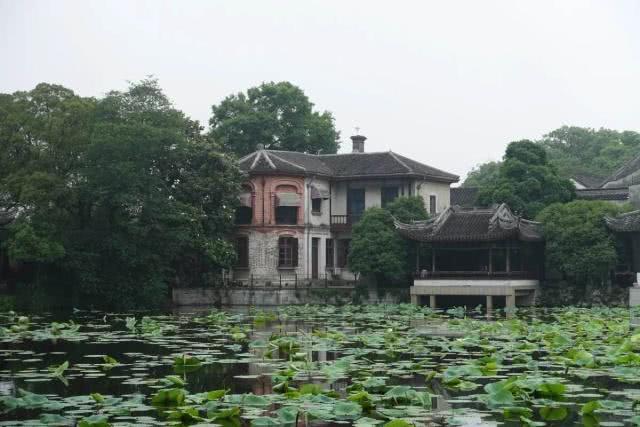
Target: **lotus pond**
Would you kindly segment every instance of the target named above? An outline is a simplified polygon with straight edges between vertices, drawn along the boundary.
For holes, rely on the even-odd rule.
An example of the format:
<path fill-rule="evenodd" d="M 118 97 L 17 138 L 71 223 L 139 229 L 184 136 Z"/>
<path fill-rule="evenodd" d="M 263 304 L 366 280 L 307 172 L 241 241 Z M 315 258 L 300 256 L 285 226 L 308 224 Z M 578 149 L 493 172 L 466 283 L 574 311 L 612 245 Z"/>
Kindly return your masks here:
<path fill-rule="evenodd" d="M 492 313 L 491 318 L 477 310 L 454 309 L 443 312 L 410 305 L 362 306 L 288 306 L 269 311 L 257 310 L 232 311 L 218 310 L 202 313 L 158 316 L 77 311 L 65 319 L 49 315 L 23 316 L 13 313 L 0 314 L 0 425 L 77 425 L 82 427 L 120 425 L 318 426 L 351 425 L 360 426 L 489 425 L 640 425 L 640 330 L 631 326 L 629 309 L 571 308 Z"/>

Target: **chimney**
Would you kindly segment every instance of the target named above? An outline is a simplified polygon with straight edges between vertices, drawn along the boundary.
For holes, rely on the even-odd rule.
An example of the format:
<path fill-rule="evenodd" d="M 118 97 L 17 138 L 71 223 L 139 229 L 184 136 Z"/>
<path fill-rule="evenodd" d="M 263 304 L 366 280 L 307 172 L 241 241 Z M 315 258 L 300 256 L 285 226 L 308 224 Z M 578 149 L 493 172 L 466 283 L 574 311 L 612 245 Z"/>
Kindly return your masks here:
<path fill-rule="evenodd" d="M 359 135 L 355 135 L 350 137 L 352 141 L 352 153 L 364 153 L 364 143 L 367 138 L 365 136 Z"/>

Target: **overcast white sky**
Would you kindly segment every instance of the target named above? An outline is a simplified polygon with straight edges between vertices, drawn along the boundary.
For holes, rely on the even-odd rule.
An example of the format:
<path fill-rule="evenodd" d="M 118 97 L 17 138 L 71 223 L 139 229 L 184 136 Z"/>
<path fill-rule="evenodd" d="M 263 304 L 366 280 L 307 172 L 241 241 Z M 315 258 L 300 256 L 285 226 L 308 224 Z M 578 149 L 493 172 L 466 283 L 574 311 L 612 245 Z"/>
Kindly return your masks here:
<path fill-rule="evenodd" d="M 350 137 L 357 125 L 368 138 L 366 151 L 394 151 L 462 176 L 477 163 L 500 158 L 508 141 L 537 137 L 564 124 L 640 131 L 640 1 L 540 1 L 414 1 L 222 1 L 24 1 L 0 0 L 0 92 L 27 90 L 44 81 L 62 84 L 85 96 L 100 96 L 109 90 L 126 88 L 127 80 L 138 80 L 152 73 L 178 108 L 207 125 L 211 106 L 230 94 L 267 81 L 287 80 L 302 87 L 318 109 L 332 111 L 344 142 L 341 151 L 350 151 Z"/>

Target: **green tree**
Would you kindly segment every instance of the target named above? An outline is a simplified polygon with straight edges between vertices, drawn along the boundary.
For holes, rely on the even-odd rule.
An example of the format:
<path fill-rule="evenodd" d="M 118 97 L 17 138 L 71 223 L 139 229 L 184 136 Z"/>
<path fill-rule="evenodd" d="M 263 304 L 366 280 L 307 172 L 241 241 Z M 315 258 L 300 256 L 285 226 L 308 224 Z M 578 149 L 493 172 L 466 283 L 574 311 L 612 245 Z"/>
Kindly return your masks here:
<path fill-rule="evenodd" d="M 615 265 L 617 257 L 614 238 L 607 230 L 604 220 L 605 215 L 614 216 L 620 212 L 621 208 L 608 202 L 576 200 L 565 204 L 555 203 L 542 210 L 536 219 L 543 224 L 546 244 L 545 254 L 547 263 L 550 268 L 557 270 L 564 274 L 568 280 L 574 284 L 584 286 L 603 285 L 607 280 L 609 272 Z"/>
<path fill-rule="evenodd" d="M 426 210 L 423 198 L 419 196 L 409 196 L 405 197 L 399 197 L 385 207 L 385 209 L 391 213 L 391 215 L 400 221 L 406 223 L 412 221 L 426 220 L 429 216 Z"/>
<path fill-rule="evenodd" d="M 573 126 L 564 126 L 548 133 L 538 142 L 546 149 L 550 161 L 564 177 L 571 177 L 581 174 L 590 175 L 605 178 L 628 160 L 638 155 L 638 151 L 640 147 L 640 133 L 632 131 L 618 131 L 602 128 L 598 130 Z"/>
<path fill-rule="evenodd" d="M 491 185 L 497 181 L 501 165 L 501 162 L 494 161 L 490 161 L 485 163 L 477 165 L 470 171 L 462 185 L 464 187 L 477 187 L 482 188 Z"/>
<path fill-rule="evenodd" d="M 353 228 L 353 235 L 349 257 L 349 265 L 352 270 L 361 273 L 375 276 L 378 284 L 386 284 L 411 272 L 417 248 L 415 243 L 402 239 L 396 231 L 393 222 L 394 217 L 403 222 L 408 222 L 414 220 L 423 220 L 428 218 L 423 199 L 417 195 L 410 197 L 401 197 L 389 204 L 384 209 L 375 207 L 367 209 L 362 218 Z"/>
<path fill-rule="evenodd" d="M 240 156 L 245 155 L 256 150 L 257 144 L 261 144 L 267 149 L 316 153 L 321 152 L 327 154 L 336 153 L 339 146 L 339 132 L 335 130 L 333 114 L 326 111 L 321 113 L 313 110 L 313 104 L 300 88 L 288 82 L 270 82 L 248 89 L 246 93 L 240 93 L 228 96 L 218 105 L 212 107 L 211 127 L 210 134 L 228 150 Z"/>
<path fill-rule="evenodd" d="M 122 92 L 112 92 L 100 100 L 81 98 L 68 89 L 50 85 L 39 85 L 34 91 L 3 96 L 0 100 L 0 111 L 8 120 L 0 122 L 1 143 L 11 149 L 0 154 L 0 164 L 11 166 L 0 177 L 4 208 L 18 207 L 20 215 L 9 227 L 8 249 L 13 259 L 36 263 L 40 277 L 56 288 L 67 286 L 84 303 L 109 308 L 149 307 L 164 302 L 169 283 L 201 280 L 199 274 L 230 264 L 234 253 L 225 238 L 232 225 L 233 212 L 241 176 L 232 159 L 207 137 L 203 136 L 199 125 L 174 108 L 154 80 L 145 80 Z M 2 104 L 2 99 L 14 99 Z"/>
<path fill-rule="evenodd" d="M 515 211 L 527 218 L 533 218 L 546 206 L 558 202 L 566 202 L 572 200 L 575 195 L 574 187 L 568 179 L 560 177 L 555 167 L 548 162 L 546 152 L 539 144 L 526 140 L 511 142 L 508 146 L 502 162 L 497 180 L 492 184 L 481 189 L 478 196 L 478 202 L 482 205 L 488 205 L 494 203 L 506 203 Z"/>

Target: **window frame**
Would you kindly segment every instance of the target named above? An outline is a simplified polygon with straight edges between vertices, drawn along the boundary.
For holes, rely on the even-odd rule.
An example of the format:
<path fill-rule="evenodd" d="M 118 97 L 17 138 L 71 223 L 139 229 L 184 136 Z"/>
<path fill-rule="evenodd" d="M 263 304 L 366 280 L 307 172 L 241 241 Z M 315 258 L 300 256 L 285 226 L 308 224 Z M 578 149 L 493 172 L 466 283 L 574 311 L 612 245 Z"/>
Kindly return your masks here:
<path fill-rule="evenodd" d="M 299 211 L 298 213 L 299 206 L 277 206 L 275 209 L 275 221 L 277 225 L 298 225 L 298 217 Z M 288 215 L 283 215 L 284 210 L 291 210 Z M 295 212 L 295 215 L 292 213 Z"/>
<path fill-rule="evenodd" d="M 429 197 L 429 213 L 430 215 L 434 215 L 437 214 L 437 196 L 434 194 L 430 194 Z"/>
<path fill-rule="evenodd" d="M 278 239 L 278 269 L 293 269 L 298 267 L 298 240 L 296 237 L 288 236 L 280 236 Z"/>
<path fill-rule="evenodd" d="M 312 214 L 321 214 L 322 210 L 322 199 L 320 198 L 312 198 L 311 201 L 311 210 Z"/>
<path fill-rule="evenodd" d="M 234 243 L 236 254 L 236 262 L 234 266 L 237 269 L 249 269 L 249 237 L 245 235 L 240 236 L 236 236 Z"/>

